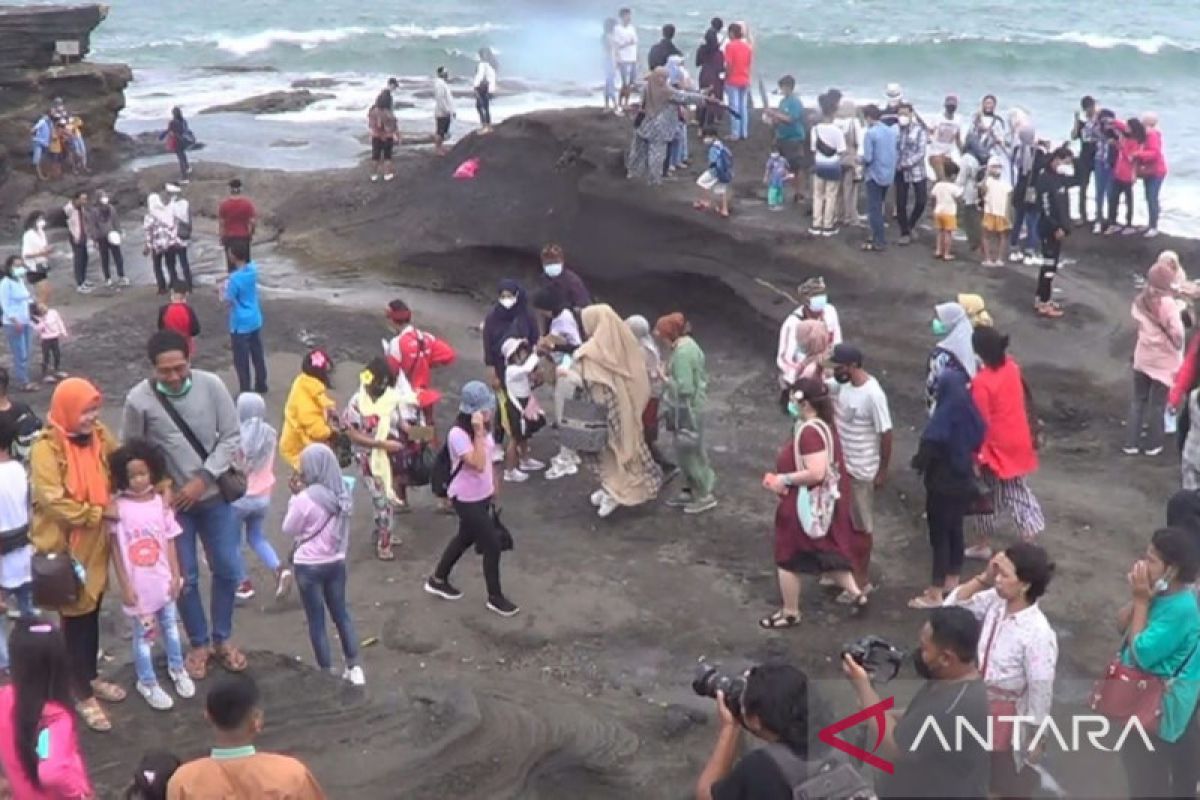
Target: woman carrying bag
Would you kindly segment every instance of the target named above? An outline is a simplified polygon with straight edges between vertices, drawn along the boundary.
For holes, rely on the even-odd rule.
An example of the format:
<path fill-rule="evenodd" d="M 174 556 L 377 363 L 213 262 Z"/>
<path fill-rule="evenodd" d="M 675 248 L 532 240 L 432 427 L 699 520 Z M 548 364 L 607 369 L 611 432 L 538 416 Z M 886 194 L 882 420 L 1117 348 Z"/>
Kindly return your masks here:
<path fill-rule="evenodd" d="M 674 313 L 658 319 L 653 332 L 670 347 L 671 355 L 664 375 L 668 401 L 668 428 L 674 433 L 676 460 L 685 480 L 685 486 L 678 498 L 668 501 L 668 505 L 679 508 L 691 515 L 703 513 L 716 507 L 717 501 L 713 494 L 716 478 L 706 451 L 702 413 L 707 397 L 708 378 L 703 351 L 690 335 L 690 326 L 682 313 Z"/>
<path fill-rule="evenodd" d="M 34 597 L 39 606 L 53 606 L 62 617 L 62 632 L 66 643 L 78 712 L 91 730 L 108 732 L 112 725 L 98 701 L 117 702 L 126 699 L 123 688 L 98 678 L 99 612 L 108 577 L 109 547 L 108 523 L 117 517 L 111 502 L 109 456 L 116 447 L 115 438 L 99 420 L 102 397 L 97 387 L 82 378 L 68 378 L 57 385 L 51 400 L 46 431 L 32 447 L 30 465 L 33 507 L 30 539 L 35 548 L 34 567 Z M 74 598 L 51 590 L 63 586 L 61 578 L 72 565 L 78 580 Z"/>

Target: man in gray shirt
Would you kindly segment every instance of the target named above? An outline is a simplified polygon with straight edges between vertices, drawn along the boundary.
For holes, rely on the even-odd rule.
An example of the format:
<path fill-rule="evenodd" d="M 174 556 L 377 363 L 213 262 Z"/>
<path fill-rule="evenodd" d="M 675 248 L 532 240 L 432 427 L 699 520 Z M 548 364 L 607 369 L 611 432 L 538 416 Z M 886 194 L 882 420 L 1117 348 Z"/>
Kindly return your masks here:
<path fill-rule="evenodd" d="M 185 665 L 192 679 L 203 679 L 211 655 L 227 669 L 238 673 L 246 667 L 245 657 L 230 643 L 236 589 L 243 573 L 239 536 L 231 505 L 220 494 L 216 479 L 232 467 L 239 444 L 239 424 L 234 401 L 221 379 L 213 373 L 191 369 L 186 339 L 172 330 L 156 332 L 148 342 L 148 355 L 153 367 L 153 376 L 134 386 L 125 397 L 122 439 L 142 438 L 159 447 L 165 455 L 168 475 L 174 485 L 172 501 L 182 532 L 175 541 L 185 584 L 177 603 L 191 644 Z M 197 536 L 204 547 L 212 574 L 211 595 L 211 636 L 199 590 Z M 186 424 L 205 451 L 205 458 L 197 452 L 163 405 L 168 403 Z"/>

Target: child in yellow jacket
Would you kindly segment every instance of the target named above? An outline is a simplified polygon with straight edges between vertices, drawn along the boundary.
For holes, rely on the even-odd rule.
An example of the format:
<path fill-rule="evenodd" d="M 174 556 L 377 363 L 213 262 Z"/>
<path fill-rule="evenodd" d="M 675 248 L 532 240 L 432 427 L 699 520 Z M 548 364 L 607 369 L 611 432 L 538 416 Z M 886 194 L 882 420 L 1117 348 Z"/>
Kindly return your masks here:
<path fill-rule="evenodd" d="M 325 351 L 317 349 L 308 353 L 302 362 L 301 373 L 293 382 L 284 409 L 284 421 L 279 443 L 280 454 L 295 471 L 299 470 L 300 454 L 311 443 L 329 443 L 335 434 L 330 422 L 330 416 L 336 406 L 328 391 L 332 361 Z"/>

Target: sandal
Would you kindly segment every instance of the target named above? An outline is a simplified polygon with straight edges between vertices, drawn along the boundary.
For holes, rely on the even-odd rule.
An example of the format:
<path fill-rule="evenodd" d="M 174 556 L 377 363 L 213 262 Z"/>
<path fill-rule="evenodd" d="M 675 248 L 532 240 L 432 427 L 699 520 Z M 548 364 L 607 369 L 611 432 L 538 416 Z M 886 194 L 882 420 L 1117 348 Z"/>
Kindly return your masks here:
<path fill-rule="evenodd" d="M 860 250 L 867 252 L 882 252 L 882 248 L 881 248 L 870 242 L 866 242 L 860 245 Z"/>
<path fill-rule="evenodd" d="M 208 664 L 211 653 L 210 649 L 206 646 L 191 648 L 185 658 L 185 670 L 190 678 L 195 681 L 204 680 L 207 675 L 208 669 Z"/>
<path fill-rule="evenodd" d="M 705 211 L 710 208 L 710 204 L 699 201 L 694 201 L 693 208 L 700 211 Z"/>
<path fill-rule="evenodd" d="M 790 615 L 780 610 L 767 617 L 759 620 L 759 627 L 770 630 L 777 629 L 784 629 L 797 626 L 801 623 L 802 615 Z"/>
<path fill-rule="evenodd" d="M 395 560 L 395 555 L 390 544 L 386 546 L 377 546 L 376 556 L 379 561 L 391 561 Z"/>
<path fill-rule="evenodd" d="M 126 699 L 127 694 L 125 690 L 117 684 L 97 678 L 91 682 L 91 687 L 96 698 L 105 702 L 113 703 L 120 702 Z"/>
<path fill-rule="evenodd" d="M 112 723 L 96 699 L 94 698 L 76 704 L 76 710 L 88 728 L 95 732 L 108 732 L 112 730 Z"/>
<path fill-rule="evenodd" d="M 227 671 L 233 673 L 239 673 L 244 671 L 247 667 L 247 660 L 243 653 L 235 646 L 227 642 L 225 642 L 213 649 L 213 655 L 221 667 Z"/>
<path fill-rule="evenodd" d="M 923 594 L 909 600 L 907 604 L 910 609 L 921 610 L 929 610 L 942 607 L 942 602 L 931 598 Z"/>
<path fill-rule="evenodd" d="M 852 594 L 847 591 L 843 591 L 836 597 L 835 601 L 839 604 L 852 606 L 856 608 L 861 608 L 866 606 L 869 601 L 867 592 L 861 591 L 857 594 Z"/>

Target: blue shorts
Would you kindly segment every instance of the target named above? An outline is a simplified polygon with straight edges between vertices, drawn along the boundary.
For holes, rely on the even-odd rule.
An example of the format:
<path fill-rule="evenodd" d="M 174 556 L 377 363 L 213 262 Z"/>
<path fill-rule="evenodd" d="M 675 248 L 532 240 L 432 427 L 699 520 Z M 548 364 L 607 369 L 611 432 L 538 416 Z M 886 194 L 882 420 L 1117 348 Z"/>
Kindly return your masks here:
<path fill-rule="evenodd" d="M 633 85 L 637 75 L 637 67 L 636 62 L 621 62 L 617 64 L 623 88 L 627 88 Z"/>
<path fill-rule="evenodd" d="M 32 153 L 32 164 L 35 166 L 39 165 L 42 161 L 46 150 L 45 146 L 34 142 Z"/>

